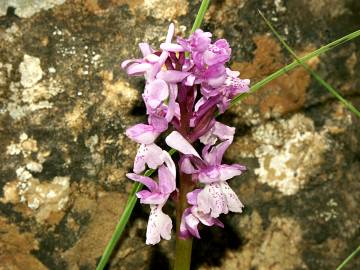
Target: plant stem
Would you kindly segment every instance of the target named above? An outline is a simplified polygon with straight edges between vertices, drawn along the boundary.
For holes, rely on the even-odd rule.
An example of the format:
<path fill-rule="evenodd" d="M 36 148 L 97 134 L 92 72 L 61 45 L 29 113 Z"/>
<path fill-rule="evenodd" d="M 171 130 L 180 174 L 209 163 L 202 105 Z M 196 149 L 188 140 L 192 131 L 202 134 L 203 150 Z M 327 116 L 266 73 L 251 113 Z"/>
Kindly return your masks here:
<path fill-rule="evenodd" d="M 359 245 L 356 250 L 351 253 L 336 269 L 337 270 L 341 270 L 354 256 L 355 258 L 355 256 L 359 251 L 360 253 L 360 245 Z"/>
<path fill-rule="evenodd" d="M 181 218 L 182 218 L 182 214 L 187 207 L 187 201 L 186 194 L 192 190 L 194 184 L 191 179 L 191 175 L 180 173 L 180 177 L 179 200 L 176 209 L 176 244 L 175 259 L 174 270 L 190 270 L 191 261 L 192 243 L 192 238 L 185 240 L 179 238 Z M 194 31 L 199 28 L 201 24 L 205 14 L 211 0 L 203 0 L 200 7 L 191 30 L 190 33 L 196 32 Z M 186 127 L 182 126 L 185 132 L 188 131 L 188 126 Z M 185 107 L 186 101 L 184 105 Z M 188 125 L 190 124 L 186 123 Z"/>
<path fill-rule="evenodd" d="M 200 7 L 196 17 L 190 33 L 196 32 L 194 31 L 199 28 L 201 24 L 205 14 L 210 2 L 210 0 L 203 0 Z"/>
<path fill-rule="evenodd" d="M 191 263 L 192 241 L 192 237 L 186 240 L 179 238 L 180 232 L 180 225 L 182 217 L 182 214 L 187 207 L 188 206 L 187 201 L 186 194 L 192 190 L 194 185 L 191 179 L 191 175 L 180 173 L 179 201 L 178 200 L 176 211 L 176 244 L 175 259 L 174 270 L 189 270 Z"/>
<path fill-rule="evenodd" d="M 110 257 L 114 248 L 120 237 L 129 219 L 137 200 L 137 196 L 130 195 L 129 199 L 123 212 L 121 222 L 118 223 L 115 229 L 115 231 L 105 250 L 101 259 L 96 269 L 99 270 L 104 268 Z M 141 190 L 142 186 L 142 184 L 138 183 L 136 183 L 133 190 L 135 194 L 138 190 Z"/>

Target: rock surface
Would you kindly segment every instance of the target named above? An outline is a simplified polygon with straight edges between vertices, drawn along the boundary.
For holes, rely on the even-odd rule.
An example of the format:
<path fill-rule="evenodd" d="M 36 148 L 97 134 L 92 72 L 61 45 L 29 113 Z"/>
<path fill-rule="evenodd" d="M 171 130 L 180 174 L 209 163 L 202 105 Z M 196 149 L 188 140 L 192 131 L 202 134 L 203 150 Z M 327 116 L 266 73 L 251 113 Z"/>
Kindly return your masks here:
<path fill-rule="evenodd" d="M 164 39 L 169 21 L 175 21 L 178 36 L 187 34 L 199 6 L 199 1 L 104 0 L 66 1 L 61 0 L 31 1 L 10 0 L 0 2 L 0 147 L 2 154 L 0 158 L 0 269 L 63 269 L 94 269 L 123 209 L 132 183 L 123 177 L 131 168 L 137 146 L 124 136 L 124 130 L 132 124 L 143 120 L 144 107 L 140 100 L 143 80 L 129 79 L 120 69 L 120 61 L 138 56 L 137 42 L 144 41 L 157 45 Z M 227 161 L 244 163 L 249 169 L 246 175 L 232 180 L 231 184 L 247 207 L 242 215 L 232 214 L 223 219 L 227 230 L 205 228 L 201 232 L 202 240 L 194 243 L 193 269 L 273 269 L 334 269 L 360 242 L 360 120 L 346 109 L 302 69 L 296 69 L 273 81 L 222 116 L 221 120 L 237 128 L 235 142 L 226 154 Z M 257 1 L 243 0 L 212 1 L 202 28 L 212 31 L 217 38 L 227 37 L 233 49 L 232 67 L 254 83 L 290 62 L 291 58 L 269 31 L 256 10 L 261 9 L 298 54 L 302 55 L 357 29 L 359 21 L 360 4 L 355 0 L 288 1 L 278 0 Z M 121 242 L 111 261 L 111 269 L 170 269 L 173 258 L 174 241 L 165 241 L 154 247 L 144 245 L 148 208 L 138 205 Z M 355 40 L 311 61 L 310 65 L 329 83 L 360 109 L 359 72 L 360 42 Z M 346 269 L 360 269 L 360 260 L 354 259 Z"/>

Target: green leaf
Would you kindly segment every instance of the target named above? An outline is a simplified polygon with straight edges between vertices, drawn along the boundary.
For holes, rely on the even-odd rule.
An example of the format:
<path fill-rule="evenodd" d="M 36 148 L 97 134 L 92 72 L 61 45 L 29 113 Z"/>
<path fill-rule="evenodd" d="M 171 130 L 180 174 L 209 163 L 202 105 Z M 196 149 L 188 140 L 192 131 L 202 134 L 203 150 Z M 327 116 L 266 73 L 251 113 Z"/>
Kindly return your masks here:
<path fill-rule="evenodd" d="M 356 250 L 354 250 L 340 265 L 335 269 L 337 270 L 341 270 L 350 260 L 356 256 L 356 255 L 360 250 L 360 245 L 359 245 Z"/>
<path fill-rule="evenodd" d="M 200 7 L 196 17 L 190 33 L 196 32 L 194 31 L 199 28 L 203 20 L 205 14 L 208 8 L 210 1 L 211 0 L 203 0 Z"/>
<path fill-rule="evenodd" d="M 305 70 L 309 73 L 322 85 L 333 95 L 345 106 L 356 115 L 360 118 L 360 112 L 348 101 L 344 98 L 329 84 L 325 81 L 314 71 L 305 63 L 300 60 L 295 53 L 288 45 L 285 41 L 275 29 L 272 25 L 269 20 L 266 19 L 266 18 L 260 10 L 258 10 L 258 11 L 266 23 L 274 34 L 288 51 L 298 63 L 302 65 Z"/>

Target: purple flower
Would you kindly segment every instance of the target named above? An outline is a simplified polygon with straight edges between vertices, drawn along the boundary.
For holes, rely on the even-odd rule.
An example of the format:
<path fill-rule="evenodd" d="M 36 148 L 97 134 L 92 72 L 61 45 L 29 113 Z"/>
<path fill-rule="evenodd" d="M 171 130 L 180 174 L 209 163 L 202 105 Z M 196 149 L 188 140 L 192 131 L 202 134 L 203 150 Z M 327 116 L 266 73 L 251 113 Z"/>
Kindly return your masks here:
<path fill-rule="evenodd" d="M 143 190 L 137 193 L 137 197 L 140 198 L 140 202 L 144 204 L 162 204 L 166 202 L 170 195 L 176 188 L 175 175 L 165 166 L 163 165 L 159 167 L 159 183 L 157 183 L 149 177 L 145 176 L 138 175 L 133 173 L 127 173 L 127 177 L 137 182 L 144 184 L 149 190 Z"/>
<path fill-rule="evenodd" d="M 144 184 L 149 190 L 142 190 L 136 194 L 139 199 L 140 197 L 140 202 L 144 204 L 150 204 L 151 211 L 147 228 L 146 238 L 147 236 L 146 244 L 155 244 L 160 241 L 161 237 L 168 240 L 171 238 L 172 221 L 170 217 L 162 212 L 162 208 L 168 199 L 171 193 L 176 190 L 176 168 L 169 154 L 165 151 L 163 151 L 163 159 L 165 163 L 158 168 L 158 183 L 149 177 L 143 176 L 133 173 L 128 173 L 127 177 L 137 182 Z"/>
<path fill-rule="evenodd" d="M 244 93 L 249 91 L 250 80 L 249 79 L 245 79 L 243 80 L 237 77 L 241 74 L 239 72 L 230 70 L 228 67 L 226 70 L 227 76 L 225 82 L 223 86 L 218 89 L 219 93 L 222 97 L 221 101 L 218 105 L 220 112 L 223 113 L 227 108 L 232 98 L 241 93 Z"/>
<path fill-rule="evenodd" d="M 146 108 L 147 124 L 138 124 L 126 129 L 126 136 L 140 144 L 134 163 L 133 173 L 126 174 L 130 179 L 144 184 L 146 188 L 136 194 L 142 204 L 150 204 L 151 212 L 149 218 L 146 236 L 146 244 L 157 244 L 162 238 L 167 240 L 171 238 L 172 219 L 161 210 L 169 198 L 176 194 L 176 166 L 168 153 L 155 144 L 155 140 L 170 127 L 174 129 L 165 139 L 166 144 L 180 152 L 179 169 L 182 173 L 190 174 L 194 184 L 197 188 L 186 195 L 190 206 L 183 212 L 180 227 L 180 236 L 184 238 L 193 237 L 200 238 L 198 227 L 200 223 L 206 226 L 224 226 L 217 218 L 221 214 L 225 214 L 229 212 L 242 212 L 243 205 L 226 181 L 240 174 L 245 170 L 245 166 L 238 164 L 227 165 L 222 163 L 223 155 L 233 140 L 235 129 L 214 120 L 214 114 L 218 110 L 222 113 L 227 109 L 232 98 L 249 90 L 250 81 L 239 79 L 239 72 L 233 71 L 224 65 L 230 60 L 231 49 L 226 39 L 220 39 L 211 44 L 211 33 L 197 29 L 188 39 L 178 38 L 176 43 L 171 41 L 175 31 L 174 24 L 170 24 L 165 42 L 160 44 L 160 50 L 155 50 L 146 43 L 139 44 L 143 57 L 139 59 L 132 59 L 124 61 L 121 66 L 131 76 L 144 76 L 146 80 L 145 88 L 142 95 Z M 154 180 L 149 177 L 140 175 L 147 167 L 156 170 L 158 176 Z M 201 157 L 192 145 L 199 140 L 202 144 Z M 181 175 L 179 181 L 183 181 Z"/>
<path fill-rule="evenodd" d="M 198 194 L 198 209 L 206 214 L 210 214 L 211 217 L 217 218 L 221 214 L 227 214 L 229 211 L 241 213 L 244 206 L 243 205 L 235 193 L 230 187 L 227 182 L 223 181 L 224 182 L 215 182 L 205 185 L 204 189 Z"/>
<path fill-rule="evenodd" d="M 133 169 L 134 173 L 139 174 L 145 170 L 145 165 L 149 165 L 147 166 L 152 169 L 157 169 L 160 165 L 164 163 L 164 152 L 160 147 L 153 143 L 154 144 L 141 144 L 137 152 L 134 162 L 134 167 Z"/>
<path fill-rule="evenodd" d="M 160 242 L 161 238 L 166 239 L 164 240 L 169 240 L 171 239 L 172 221 L 170 217 L 162 212 L 162 209 L 163 205 L 152 205 L 150 206 L 151 210 L 148 222 L 146 236 L 146 244 L 149 245 L 154 245 Z"/>
<path fill-rule="evenodd" d="M 236 128 L 227 126 L 221 123 L 216 121 L 212 128 L 209 131 L 199 138 L 202 143 L 206 145 L 214 145 L 217 141 L 217 139 L 223 140 L 221 141 L 228 140 L 233 141 L 233 138 L 235 133 L 235 129 Z"/>
<path fill-rule="evenodd" d="M 219 39 L 221 40 L 217 40 L 214 44 L 210 44 L 208 48 L 204 53 L 204 63 L 207 65 L 211 66 L 217 64 L 222 64 L 228 61 L 229 61 L 231 53 L 231 49 L 228 43 L 225 39 Z"/>
<path fill-rule="evenodd" d="M 191 35 L 190 35 L 189 39 L 186 39 L 178 38 L 177 41 L 180 45 L 188 51 L 195 52 L 203 52 L 207 49 L 211 42 L 211 38 L 212 34 L 209 32 L 204 32 L 200 29 L 198 29 Z"/>
<path fill-rule="evenodd" d="M 192 236 L 196 237 L 200 239 L 200 235 L 198 230 L 198 226 L 200 223 L 207 226 L 211 226 L 215 225 L 223 228 L 224 226 L 222 222 L 216 218 L 211 217 L 209 214 L 206 214 L 200 210 L 197 205 L 197 199 L 198 195 L 201 190 L 196 188 L 195 190 L 187 194 L 187 198 L 188 202 L 191 206 L 185 210 L 182 216 L 180 227 L 180 238 L 186 239 Z"/>
<path fill-rule="evenodd" d="M 173 148 L 177 150 L 186 155 L 193 155 L 199 158 L 200 158 L 199 154 L 197 152 L 192 146 L 179 132 L 175 131 L 174 131 L 168 135 L 165 140 L 167 144 L 168 145 Z"/>
<path fill-rule="evenodd" d="M 169 97 L 169 88 L 167 84 L 164 80 L 159 79 L 155 79 L 155 80 L 146 85 L 145 90 L 143 96 L 143 98 L 146 104 L 147 105 L 152 109 L 156 109 L 165 100 Z"/>
<path fill-rule="evenodd" d="M 138 143 L 145 144 L 152 144 L 159 135 L 160 133 L 155 127 L 151 125 L 141 124 L 136 124 L 126 130 L 126 135 L 132 140 Z"/>
<path fill-rule="evenodd" d="M 139 46 L 141 51 L 143 55 L 143 59 L 134 59 L 126 60 L 122 62 L 121 67 L 127 71 L 128 75 L 133 76 L 140 76 L 144 75 L 147 79 L 151 81 L 155 79 L 156 74 L 160 71 L 161 67 L 165 62 L 168 56 L 168 52 L 164 51 L 159 56 L 155 54 L 153 49 L 146 43 L 140 43 Z M 165 43 L 170 43 L 174 33 L 174 24 L 170 24 L 167 35 Z"/>
<path fill-rule="evenodd" d="M 227 140 L 215 146 L 208 145 L 203 148 L 202 155 L 203 159 L 201 159 L 192 153 L 197 151 L 188 143 L 184 143 L 185 138 L 180 138 L 181 134 L 172 132 L 166 139 L 167 144 L 170 141 L 172 147 L 186 155 L 180 162 L 180 168 L 184 173 L 196 175 L 196 179 L 201 183 L 206 184 L 203 190 L 199 192 L 198 199 L 198 209 L 204 213 L 216 218 L 222 213 L 226 214 L 230 211 L 235 212 L 241 212 L 243 207 L 242 204 L 234 192 L 229 186 L 226 181 L 240 174 L 247 169 L 245 166 L 238 164 L 229 165 L 225 164 L 221 164 L 222 158 L 231 141 Z M 178 144 L 174 144 L 174 139 L 184 142 Z"/>

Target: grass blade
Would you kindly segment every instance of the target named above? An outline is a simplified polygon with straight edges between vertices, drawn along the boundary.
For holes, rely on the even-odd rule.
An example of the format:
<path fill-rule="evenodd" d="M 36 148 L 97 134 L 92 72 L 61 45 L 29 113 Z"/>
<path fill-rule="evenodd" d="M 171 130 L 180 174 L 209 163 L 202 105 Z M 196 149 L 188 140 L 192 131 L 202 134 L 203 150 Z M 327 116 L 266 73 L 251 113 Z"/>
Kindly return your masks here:
<path fill-rule="evenodd" d="M 293 57 L 297 62 L 303 66 L 305 70 L 309 73 L 322 85 L 333 95 L 346 107 L 356 115 L 360 118 L 360 112 L 348 101 L 344 98 L 329 84 L 325 81 L 314 71 L 305 63 L 304 63 L 299 59 L 295 53 L 288 45 L 285 41 L 275 29 L 272 25 L 270 21 L 266 19 L 266 18 L 260 10 L 258 10 L 260 14 L 266 23 L 274 34 Z"/>
<path fill-rule="evenodd" d="M 211 0 L 203 0 L 200 7 L 196 17 L 190 33 L 196 32 L 194 31 L 199 28 L 203 20 L 205 14 L 208 8 L 210 1 Z"/>
<path fill-rule="evenodd" d="M 238 96 L 234 97 L 230 104 L 230 107 L 235 105 L 239 103 L 243 99 L 255 92 L 271 81 L 292 70 L 302 64 L 297 61 L 295 61 L 282 68 L 260 81 L 255 84 L 250 88 L 249 92 L 240 94 Z M 360 35 L 360 30 L 351 33 L 332 42 L 310 53 L 299 59 L 300 62 L 306 62 L 313 58 L 322 54 L 342 44 L 352 40 Z"/>
<path fill-rule="evenodd" d="M 356 250 L 354 250 L 340 265 L 335 269 L 337 270 L 341 270 L 352 258 L 356 256 L 356 255 L 360 250 L 360 245 L 359 245 Z"/>

